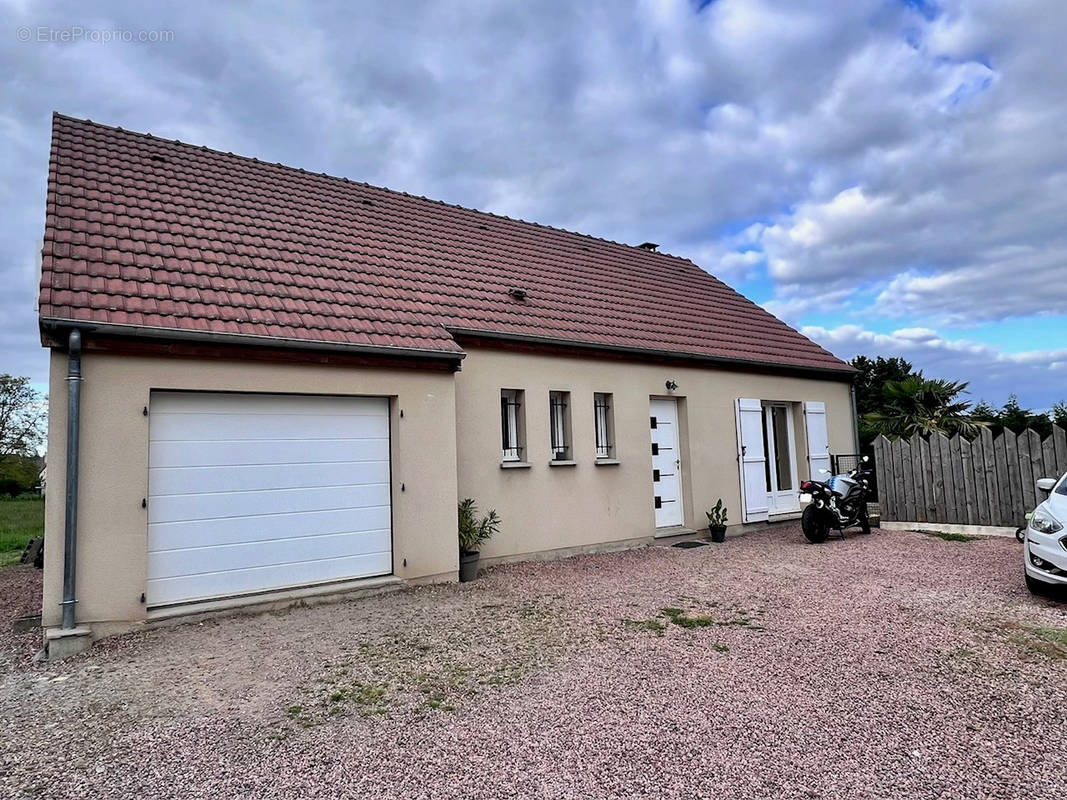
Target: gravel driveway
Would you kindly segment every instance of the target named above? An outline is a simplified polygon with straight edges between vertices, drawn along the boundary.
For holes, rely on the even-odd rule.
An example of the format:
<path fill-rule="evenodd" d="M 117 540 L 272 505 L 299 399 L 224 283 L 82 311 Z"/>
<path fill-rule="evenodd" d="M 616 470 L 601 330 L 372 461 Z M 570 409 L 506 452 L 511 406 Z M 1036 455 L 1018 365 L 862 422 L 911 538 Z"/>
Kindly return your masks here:
<path fill-rule="evenodd" d="M 810 547 L 796 528 L 782 527 L 695 549 L 656 548 L 499 568 L 475 584 L 428 587 L 360 601 L 142 633 L 110 640 L 65 663 L 34 668 L 21 656 L 0 663 L 0 795 L 6 797 L 399 797 L 1059 798 L 1067 791 L 1067 638 L 1067 606 L 1031 599 L 1023 587 L 1018 546 L 1012 538 L 952 543 L 921 534 L 883 532 Z"/>

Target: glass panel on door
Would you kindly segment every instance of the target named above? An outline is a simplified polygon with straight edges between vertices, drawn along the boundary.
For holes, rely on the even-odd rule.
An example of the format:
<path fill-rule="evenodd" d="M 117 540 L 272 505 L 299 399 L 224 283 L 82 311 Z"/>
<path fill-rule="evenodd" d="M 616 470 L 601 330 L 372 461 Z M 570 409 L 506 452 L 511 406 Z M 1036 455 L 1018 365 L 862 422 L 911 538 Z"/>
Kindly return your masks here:
<path fill-rule="evenodd" d="M 775 405 L 770 407 L 775 445 L 775 454 L 774 459 L 777 490 L 782 491 L 792 489 L 791 449 L 790 445 L 791 439 L 787 417 L 788 411 L 787 407 Z"/>
<path fill-rule="evenodd" d="M 768 505 L 772 513 L 782 513 L 799 510 L 799 501 L 794 486 L 794 455 L 795 451 L 791 405 L 784 403 L 768 403 L 763 406 L 764 436 L 764 450 L 766 458 L 766 474 L 768 490 Z"/>

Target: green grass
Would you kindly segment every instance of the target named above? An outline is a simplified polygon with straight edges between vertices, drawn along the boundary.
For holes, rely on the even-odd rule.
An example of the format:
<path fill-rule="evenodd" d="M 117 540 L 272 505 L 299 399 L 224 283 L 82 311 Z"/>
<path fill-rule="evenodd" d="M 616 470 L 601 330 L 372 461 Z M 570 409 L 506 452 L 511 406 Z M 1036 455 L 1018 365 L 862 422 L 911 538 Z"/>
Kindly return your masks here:
<path fill-rule="evenodd" d="M 730 618 L 717 619 L 709 615 L 689 612 L 682 608 L 670 606 L 659 609 L 660 619 L 623 619 L 624 626 L 632 629 L 653 632 L 660 636 L 664 635 L 668 625 L 673 625 L 686 629 L 708 628 L 714 626 L 741 628 L 764 632 L 766 628 L 758 624 L 749 616 L 749 612 L 742 609 L 736 609 Z M 728 647 L 724 645 L 716 645 L 715 649 L 721 652 L 728 652 Z M 763 614 L 763 610 L 758 610 L 754 613 Z M 717 605 L 712 602 L 704 605 Z"/>
<path fill-rule="evenodd" d="M 29 539 L 43 536 L 44 522 L 44 501 L 38 498 L 28 499 L 0 500 L 0 567 L 16 564 Z"/>
<path fill-rule="evenodd" d="M 1033 630 L 1040 638 L 1057 645 L 1067 648 L 1067 628 L 1049 627 L 1038 627 Z"/>
<path fill-rule="evenodd" d="M 666 628 L 664 624 L 658 620 L 652 619 L 644 620 L 624 619 L 623 622 L 628 627 L 640 630 L 650 631 L 662 635 Z"/>
<path fill-rule="evenodd" d="M 342 713 L 342 706 L 346 703 L 354 704 L 361 715 L 368 716 L 378 714 L 385 714 L 387 710 L 388 700 L 386 688 L 382 686 L 358 682 L 354 682 L 350 685 L 337 688 L 329 696 L 327 701 L 331 714 Z"/>
<path fill-rule="evenodd" d="M 1013 642 L 1027 650 L 1053 660 L 1067 660 L 1067 628 L 1055 627 L 1019 627 L 1010 637 Z"/>
<path fill-rule="evenodd" d="M 661 613 L 665 616 L 675 625 L 688 629 L 703 627 L 708 627 L 716 624 L 716 622 L 712 617 L 701 615 L 686 615 L 682 609 L 671 607 L 661 609 Z"/>
<path fill-rule="evenodd" d="M 915 531 L 927 536 L 939 538 L 946 541 L 957 542 L 966 542 L 978 540 L 983 537 L 969 535 L 936 531 Z"/>

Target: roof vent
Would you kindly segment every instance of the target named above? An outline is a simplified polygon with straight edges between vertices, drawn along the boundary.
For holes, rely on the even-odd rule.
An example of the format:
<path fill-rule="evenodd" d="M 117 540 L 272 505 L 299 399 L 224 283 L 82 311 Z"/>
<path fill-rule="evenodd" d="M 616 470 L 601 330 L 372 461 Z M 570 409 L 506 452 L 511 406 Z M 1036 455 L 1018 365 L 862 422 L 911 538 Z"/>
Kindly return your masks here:
<path fill-rule="evenodd" d="M 363 199 L 362 201 L 361 199 L 361 204 L 369 206 L 371 206 L 375 205 L 373 201 L 368 199 Z"/>
<path fill-rule="evenodd" d="M 150 158 L 152 161 L 165 163 L 167 159 L 163 156 L 158 154 L 153 154 Z"/>
<path fill-rule="evenodd" d="M 639 248 L 651 252 L 656 252 L 659 246 L 657 243 L 649 242 L 644 242 L 637 246 Z"/>
<path fill-rule="evenodd" d="M 513 298 L 517 300 L 525 300 L 527 297 L 527 292 L 525 289 L 517 287 L 513 287 L 508 290 L 508 294 Z"/>

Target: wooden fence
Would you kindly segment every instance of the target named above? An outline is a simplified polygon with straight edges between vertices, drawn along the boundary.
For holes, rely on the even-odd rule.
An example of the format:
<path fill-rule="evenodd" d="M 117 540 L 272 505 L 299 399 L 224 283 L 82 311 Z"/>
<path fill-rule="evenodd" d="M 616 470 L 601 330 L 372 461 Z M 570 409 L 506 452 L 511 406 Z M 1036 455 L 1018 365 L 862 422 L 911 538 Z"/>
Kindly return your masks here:
<path fill-rule="evenodd" d="M 1058 477 L 1067 471 L 1067 433 L 1055 425 L 1052 434 L 1043 441 L 1039 434 L 1029 429 L 1018 435 L 1006 430 L 995 438 L 988 429 L 983 429 L 978 437 L 970 441 L 958 435 L 949 438 L 939 435 L 891 441 L 881 436 L 874 443 L 874 457 L 879 498 L 883 520 L 948 523 L 1018 527 L 1023 523 L 1025 513 L 1033 509 L 1045 496 L 1035 486 L 1036 480 L 1043 477 Z"/>

